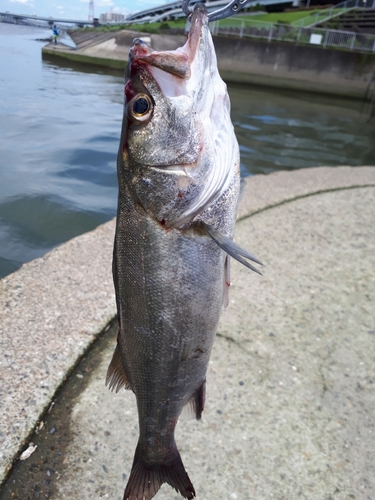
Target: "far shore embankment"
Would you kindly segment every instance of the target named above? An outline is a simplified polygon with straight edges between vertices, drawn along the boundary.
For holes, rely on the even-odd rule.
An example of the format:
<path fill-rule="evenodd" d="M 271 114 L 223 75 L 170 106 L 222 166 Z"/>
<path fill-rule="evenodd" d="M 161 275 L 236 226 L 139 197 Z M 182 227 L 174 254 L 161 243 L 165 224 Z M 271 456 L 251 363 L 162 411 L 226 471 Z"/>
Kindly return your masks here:
<path fill-rule="evenodd" d="M 368 54 L 330 49 L 309 45 L 298 45 L 287 42 L 268 42 L 264 40 L 217 36 L 213 36 L 220 73 L 225 81 L 232 82 L 247 83 L 264 87 L 273 87 L 279 89 L 297 90 L 367 100 L 375 93 L 375 53 Z M 129 31 L 109 32 L 74 30 L 69 33 L 76 45 L 76 49 L 60 44 L 55 46 L 51 43 L 42 48 L 42 55 L 63 58 L 78 62 L 123 70 L 126 66 L 128 54 L 134 38 L 139 37 L 157 50 L 172 50 L 184 44 L 186 37 L 182 35 L 155 34 L 141 33 Z"/>

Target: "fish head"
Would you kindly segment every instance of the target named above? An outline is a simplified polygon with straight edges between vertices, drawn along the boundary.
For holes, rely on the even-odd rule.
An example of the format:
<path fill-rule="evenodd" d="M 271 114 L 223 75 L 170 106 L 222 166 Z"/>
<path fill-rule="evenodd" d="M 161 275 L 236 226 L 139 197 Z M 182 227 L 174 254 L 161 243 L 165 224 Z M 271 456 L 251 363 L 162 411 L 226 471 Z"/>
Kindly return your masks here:
<path fill-rule="evenodd" d="M 238 147 L 230 117 L 230 104 L 226 86 L 219 75 L 214 47 L 208 25 L 207 11 L 203 4 L 196 4 L 191 21 L 191 27 L 186 45 L 173 51 L 156 51 L 138 38 L 133 41 L 126 72 L 124 119 L 119 153 L 118 170 L 120 189 L 126 188 L 136 202 L 152 217 L 167 227 L 184 227 L 225 191 L 234 177 L 239 175 L 239 156 Z"/>

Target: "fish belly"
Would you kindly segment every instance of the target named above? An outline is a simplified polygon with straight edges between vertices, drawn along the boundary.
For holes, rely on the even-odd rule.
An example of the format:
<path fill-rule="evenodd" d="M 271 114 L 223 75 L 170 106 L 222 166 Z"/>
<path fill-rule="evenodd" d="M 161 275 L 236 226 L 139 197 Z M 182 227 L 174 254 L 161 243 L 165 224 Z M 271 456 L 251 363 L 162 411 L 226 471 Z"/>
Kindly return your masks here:
<path fill-rule="evenodd" d="M 223 279 L 225 255 L 208 236 L 198 229 L 191 228 L 186 230 L 168 229 L 129 204 L 124 204 L 119 214 L 116 238 L 115 263 L 117 270 L 120 329 L 119 342 L 123 363 L 129 384 L 137 397 L 140 431 L 140 446 L 143 454 L 150 461 L 162 460 L 168 456 L 168 446 L 174 443 L 173 432 L 178 417 L 182 409 L 204 384 L 208 362 L 219 319 L 223 296 Z"/>

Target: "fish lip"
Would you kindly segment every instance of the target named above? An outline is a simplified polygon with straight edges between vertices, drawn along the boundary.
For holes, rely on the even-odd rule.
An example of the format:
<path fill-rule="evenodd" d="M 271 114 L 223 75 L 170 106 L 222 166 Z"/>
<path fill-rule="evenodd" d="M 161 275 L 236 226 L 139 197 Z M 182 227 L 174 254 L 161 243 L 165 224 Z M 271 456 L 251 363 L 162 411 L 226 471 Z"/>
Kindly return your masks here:
<path fill-rule="evenodd" d="M 178 163 L 174 163 L 170 165 L 145 165 L 146 168 L 151 168 L 154 170 L 164 170 L 162 171 L 169 170 L 180 170 L 184 173 L 186 169 L 193 168 L 194 168 L 198 165 L 195 163 L 182 163 L 184 164 Z"/>
<path fill-rule="evenodd" d="M 193 164 L 180 165 L 178 164 L 175 164 L 171 165 L 147 165 L 147 169 L 148 168 L 155 170 L 160 170 L 164 172 L 167 171 L 172 171 L 175 173 L 180 173 L 184 175 L 187 175 L 186 169 L 189 168 L 193 168 L 197 165 Z"/>
<path fill-rule="evenodd" d="M 177 165 L 156 165 L 158 166 L 153 166 L 149 168 L 154 168 L 162 170 L 168 170 L 181 169 L 181 167 Z"/>

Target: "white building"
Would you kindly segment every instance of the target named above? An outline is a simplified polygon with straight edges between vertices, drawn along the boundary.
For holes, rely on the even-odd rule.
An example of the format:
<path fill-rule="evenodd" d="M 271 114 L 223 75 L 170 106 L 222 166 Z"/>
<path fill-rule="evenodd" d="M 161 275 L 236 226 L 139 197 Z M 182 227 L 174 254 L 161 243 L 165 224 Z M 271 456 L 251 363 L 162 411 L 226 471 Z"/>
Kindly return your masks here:
<path fill-rule="evenodd" d="M 123 22 L 125 17 L 123 14 L 114 13 L 111 8 L 111 11 L 107 13 L 103 14 L 100 14 L 99 21 L 100 24 L 115 23 Z"/>

